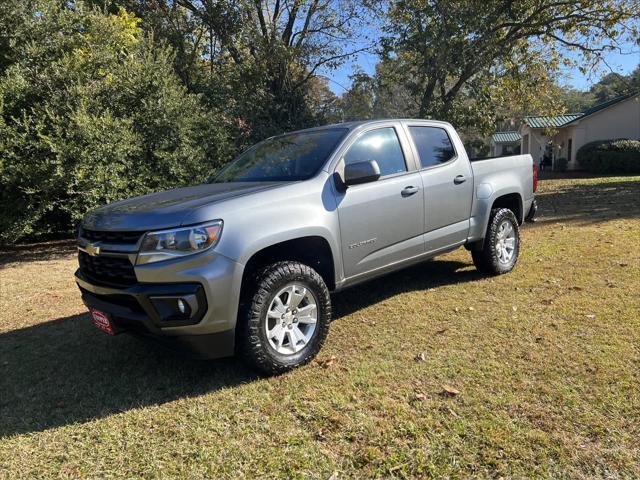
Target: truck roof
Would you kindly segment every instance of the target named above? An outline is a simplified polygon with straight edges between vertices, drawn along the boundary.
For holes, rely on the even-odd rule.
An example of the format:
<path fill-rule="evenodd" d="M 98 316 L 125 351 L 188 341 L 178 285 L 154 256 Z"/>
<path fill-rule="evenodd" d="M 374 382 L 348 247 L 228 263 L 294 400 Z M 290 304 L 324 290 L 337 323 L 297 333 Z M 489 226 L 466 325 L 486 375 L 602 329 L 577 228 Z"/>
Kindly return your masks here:
<path fill-rule="evenodd" d="M 350 130 L 354 130 L 361 127 L 380 123 L 384 123 L 392 121 L 421 122 L 433 124 L 450 125 L 448 122 L 428 119 L 406 118 L 386 118 L 384 119 L 353 121 L 326 125 L 308 128 L 284 133 L 296 133 L 321 130 L 335 128 L 345 128 Z"/>

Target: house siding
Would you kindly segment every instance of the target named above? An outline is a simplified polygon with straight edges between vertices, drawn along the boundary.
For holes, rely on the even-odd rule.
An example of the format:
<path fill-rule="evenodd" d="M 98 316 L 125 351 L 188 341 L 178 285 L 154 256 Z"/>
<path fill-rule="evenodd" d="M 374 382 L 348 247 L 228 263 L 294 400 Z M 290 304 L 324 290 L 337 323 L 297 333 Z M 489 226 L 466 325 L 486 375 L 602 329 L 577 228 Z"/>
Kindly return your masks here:
<path fill-rule="evenodd" d="M 553 158 L 567 158 L 569 170 L 579 168 L 576 158 L 577 151 L 585 144 L 593 141 L 608 140 L 623 138 L 640 140 L 640 94 L 627 99 L 572 122 L 564 126 L 554 129 L 557 133 L 551 138 L 544 135 L 545 130 L 541 128 L 532 128 L 524 122 L 519 131 L 523 138 L 522 152 L 527 152 L 527 147 L 535 162 L 539 164 L 544 154 L 545 146 L 551 140 L 553 144 Z M 569 140 L 572 140 L 571 152 L 569 152 Z M 528 140 L 528 145 L 523 145 Z"/>
<path fill-rule="evenodd" d="M 628 100 L 621 102 L 578 121 L 575 126 L 569 126 L 564 128 L 572 132 L 574 137 L 572 151 L 571 167 L 577 168 L 576 157 L 577 150 L 586 143 L 594 141 L 615 139 L 622 138 L 640 140 L 640 96 L 636 96 Z"/>

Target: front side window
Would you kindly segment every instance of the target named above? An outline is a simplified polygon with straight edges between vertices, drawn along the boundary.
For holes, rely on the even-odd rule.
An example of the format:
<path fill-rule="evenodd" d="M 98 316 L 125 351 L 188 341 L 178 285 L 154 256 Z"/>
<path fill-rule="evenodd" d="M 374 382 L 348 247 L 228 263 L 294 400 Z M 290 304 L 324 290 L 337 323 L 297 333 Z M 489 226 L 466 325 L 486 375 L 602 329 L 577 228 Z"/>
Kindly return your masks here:
<path fill-rule="evenodd" d="M 455 157 L 455 151 L 448 134 L 444 129 L 436 127 L 423 127 L 411 126 L 409 129 L 420 158 L 421 165 L 424 168 L 448 162 Z"/>
<path fill-rule="evenodd" d="M 237 159 L 215 176 L 211 183 L 236 182 L 279 181 L 293 181 L 309 179 L 318 172 L 348 130 L 343 128 L 333 128 L 314 131 L 287 134 L 277 137 L 271 138 L 259 143 L 240 155 Z"/>
<path fill-rule="evenodd" d="M 401 146 L 394 128 L 391 127 L 387 128 L 382 128 L 370 131 L 359 137 L 344 156 L 345 165 L 353 163 L 375 160 L 379 165 L 381 176 L 391 175 L 397 173 L 407 171 L 407 168 Z"/>

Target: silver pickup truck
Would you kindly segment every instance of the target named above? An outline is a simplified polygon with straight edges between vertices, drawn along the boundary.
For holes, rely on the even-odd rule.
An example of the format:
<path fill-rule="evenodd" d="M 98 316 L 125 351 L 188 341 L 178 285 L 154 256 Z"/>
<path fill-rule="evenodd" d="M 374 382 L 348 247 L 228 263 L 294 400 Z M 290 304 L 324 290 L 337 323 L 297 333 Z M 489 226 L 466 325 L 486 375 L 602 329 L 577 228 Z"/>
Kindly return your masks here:
<path fill-rule="evenodd" d="M 308 362 L 318 353 L 328 333 L 331 316 L 330 293 L 464 246 L 471 254 L 476 268 L 488 274 L 502 274 L 514 269 L 520 249 L 519 226 L 533 212 L 537 173 L 531 156 L 525 155 L 470 161 L 455 128 L 445 122 L 418 120 L 385 120 L 341 124 L 299 131 L 267 139 L 246 151 L 205 184 L 119 201 L 87 213 L 78 231 L 79 267 L 75 278 L 96 326 L 110 334 L 126 331 L 152 336 L 172 345 L 187 347 L 200 357 L 212 358 L 239 353 L 254 367 L 272 375 Z"/>

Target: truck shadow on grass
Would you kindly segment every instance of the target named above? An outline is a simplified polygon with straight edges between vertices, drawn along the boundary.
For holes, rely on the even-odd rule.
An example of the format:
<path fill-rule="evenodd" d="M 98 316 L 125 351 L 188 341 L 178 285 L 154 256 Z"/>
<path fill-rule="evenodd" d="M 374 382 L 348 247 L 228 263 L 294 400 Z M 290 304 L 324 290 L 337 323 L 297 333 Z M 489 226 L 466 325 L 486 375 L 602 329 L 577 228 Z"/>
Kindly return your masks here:
<path fill-rule="evenodd" d="M 178 399 L 197 396 L 254 381 L 261 377 L 234 358 L 211 361 L 201 361 L 188 359 L 149 342 L 127 335 L 110 337 L 93 328 L 87 313 L 50 321 L 22 329 L 0 334 L 0 437 L 43 430 L 104 417 L 136 408 L 167 403 Z M 359 309 L 406 291 L 421 290 L 481 278 L 466 262 L 434 261 L 415 266 L 334 295 L 334 319 L 338 320 Z"/>
<path fill-rule="evenodd" d="M 580 225 L 594 224 L 607 221 L 623 219 L 631 219 L 640 217 L 640 182 L 637 177 L 629 177 L 628 179 L 596 183 L 575 183 L 565 184 L 551 191 L 539 193 L 538 198 L 539 207 L 537 227 L 559 222 L 564 223 L 576 223 Z"/>

